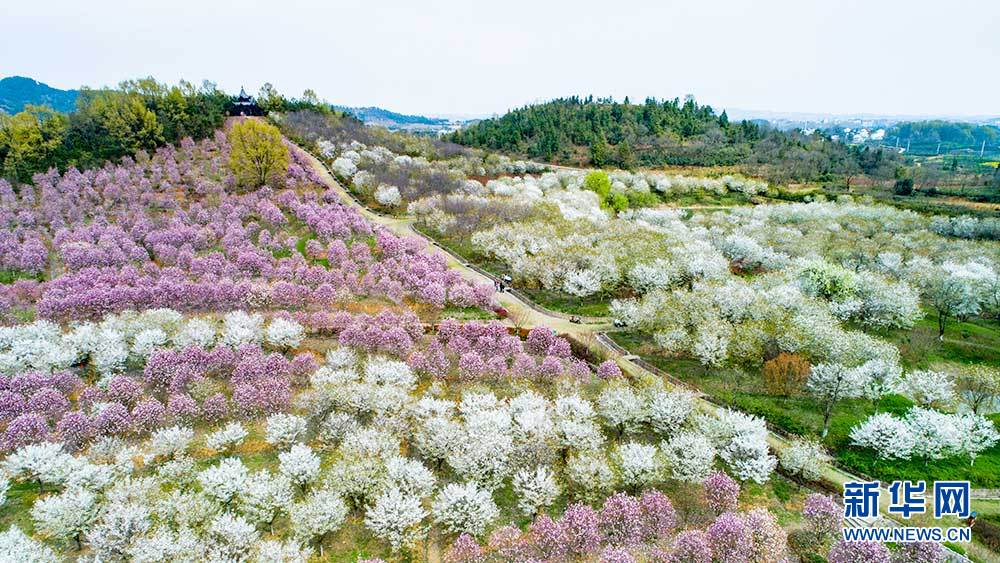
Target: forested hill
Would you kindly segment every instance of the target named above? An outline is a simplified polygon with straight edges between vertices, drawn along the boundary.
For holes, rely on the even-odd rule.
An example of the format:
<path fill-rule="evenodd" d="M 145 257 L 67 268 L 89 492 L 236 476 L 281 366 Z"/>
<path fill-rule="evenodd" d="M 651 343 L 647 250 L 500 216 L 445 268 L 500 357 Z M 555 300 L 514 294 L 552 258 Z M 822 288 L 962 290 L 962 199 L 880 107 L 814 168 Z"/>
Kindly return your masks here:
<path fill-rule="evenodd" d="M 18 76 L 14 76 L 0 79 L 0 110 L 10 114 L 21 112 L 25 105 L 45 105 L 61 112 L 68 112 L 74 109 L 79 91 L 75 90 L 62 90 L 54 88 L 30 78 Z"/>
<path fill-rule="evenodd" d="M 621 103 L 608 99 L 569 97 L 516 109 L 501 117 L 481 121 L 453 134 L 450 138 L 457 143 L 526 155 L 532 158 L 567 164 L 611 165 L 620 167 L 676 165 L 736 165 L 775 181 L 802 180 L 823 180 L 863 173 L 882 178 L 890 178 L 901 157 L 889 150 L 853 148 L 833 141 L 820 134 L 806 135 L 798 131 L 782 132 L 751 121 L 730 122 L 725 112 L 718 114 L 709 105 L 700 105 L 692 98 L 661 101 L 650 98 L 641 104 Z"/>
<path fill-rule="evenodd" d="M 370 122 L 378 124 L 387 123 L 399 125 L 443 125 L 448 123 L 448 119 L 427 117 L 418 115 L 410 115 L 402 114 L 381 108 L 377 107 L 357 107 L 333 106 L 333 109 L 350 113 L 365 122 Z"/>

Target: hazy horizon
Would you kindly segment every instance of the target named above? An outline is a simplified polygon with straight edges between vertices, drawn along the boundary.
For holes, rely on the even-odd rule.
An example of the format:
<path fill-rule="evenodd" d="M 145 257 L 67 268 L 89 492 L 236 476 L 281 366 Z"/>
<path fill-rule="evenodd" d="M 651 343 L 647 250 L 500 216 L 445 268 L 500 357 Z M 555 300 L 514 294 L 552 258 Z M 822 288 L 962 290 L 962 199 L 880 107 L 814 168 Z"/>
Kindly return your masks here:
<path fill-rule="evenodd" d="M 277 5 L 255 1 L 212 3 L 179 0 L 167 11 L 150 12 L 145 5 L 117 0 L 100 0 L 84 4 L 55 0 L 41 10 L 22 2 L 6 7 L 8 27 L 0 39 L 1 76 L 24 75 L 58 88 L 99 87 L 149 75 L 166 82 L 211 80 L 229 92 L 244 86 L 253 94 L 267 81 L 285 95 L 298 96 L 308 87 L 330 103 L 351 106 L 376 106 L 411 115 L 494 115 L 529 103 L 572 95 L 667 99 L 691 94 L 715 108 L 762 112 L 840 115 L 979 116 L 1000 114 L 995 92 L 1000 90 L 1000 76 L 988 63 L 1000 60 L 1000 37 L 991 26 L 1000 19 L 1000 3 L 955 1 L 945 10 L 929 2 L 884 1 L 874 6 L 864 2 L 769 1 L 750 4 L 713 0 L 697 3 L 624 1 L 611 7 L 591 0 L 551 3 L 507 2 L 504 10 L 447 0 L 416 4 L 396 2 L 338 6 L 293 0 Z"/>

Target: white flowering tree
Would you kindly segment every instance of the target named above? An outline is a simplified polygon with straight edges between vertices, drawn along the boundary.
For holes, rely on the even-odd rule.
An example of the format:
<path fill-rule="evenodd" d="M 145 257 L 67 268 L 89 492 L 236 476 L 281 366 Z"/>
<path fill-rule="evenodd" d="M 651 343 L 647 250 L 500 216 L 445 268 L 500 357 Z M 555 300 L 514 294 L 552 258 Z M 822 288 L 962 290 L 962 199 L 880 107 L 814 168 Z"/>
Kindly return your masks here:
<path fill-rule="evenodd" d="M 698 426 L 713 441 L 719 456 L 728 465 L 732 475 L 742 480 L 752 480 L 759 483 L 765 483 L 777 465 L 777 459 L 769 453 L 769 447 L 767 441 L 768 433 L 764 419 L 729 409 L 719 409 L 714 416 L 701 416 L 698 420 Z"/>
<path fill-rule="evenodd" d="M 423 508 L 420 497 L 415 495 L 406 493 L 397 488 L 390 488 L 377 497 L 373 505 L 367 510 L 364 522 L 366 527 L 377 537 L 388 543 L 394 552 L 412 547 L 423 531 L 421 524 L 427 513 Z"/>
<path fill-rule="evenodd" d="M 613 488 L 616 483 L 616 474 L 604 454 L 599 451 L 584 451 L 570 454 L 566 464 L 565 473 L 566 478 L 574 488 L 574 492 L 577 497 L 589 500 L 595 499 Z"/>
<path fill-rule="evenodd" d="M 276 413 L 267 417 L 266 423 L 265 440 L 269 443 L 280 448 L 287 448 L 297 442 L 302 441 L 305 437 L 308 429 L 308 425 L 306 419 L 300 416 L 283 413 Z"/>
<path fill-rule="evenodd" d="M 695 396 L 692 392 L 685 390 L 676 390 L 670 391 L 658 390 L 649 394 L 646 400 L 645 411 L 645 416 L 654 432 L 661 436 L 670 436 L 686 423 L 694 410 L 695 404 Z"/>
<path fill-rule="evenodd" d="M 216 336 L 216 327 L 208 320 L 196 317 L 193 317 L 184 322 L 183 326 L 170 338 L 176 348 L 199 347 L 206 349 L 210 348 L 215 342 Z"/>
<path fill-rule="evenodd" d="M 980 415 L 969 413 L 951 414 L 920 407 L 913 407 L 901 418 L 885 413 L 876 414 L 852 429 L 850 436 L 854 444 L 875 449 L 880 457 L 906 459 L 913 457 L 929 460 L 943 459 L 963 455 L 968 456 L 972 464 L 980 452 L 993 446 L 1000 440 L 1000 436 L 992 421 Z"/>
<path fill-rule="evenodd" d="M 293 501 L 292 483 L 284 475 L 275 475 L 268 471 L 259 471 L 252 474 L 246 479 L 242 488 L 238 494 L 238 504 L 240 513 L 252 523 L 258 525 L 262 524 L 272 526 L 274 520 L 279 514 L 288 510 Z"/>
<path fill-rule="evenodd" d="M 206 435 L 205 441 L 207 447 L 221 453 L 230 452 L 241 444 L 249 434 L 240 422 L 234 421 L 226 424 L 223 428 Z"/>
<path fill-rule="evenodd" d="M 98 514 L 98 499 L 94 492 L 80 487 L 70 487 L 61 493 L 45 497 L 36 501 L 32 507 L 31 512 L 36 531 L 58 540 L 74 540 L 77 549 L 81 549 L 84 535 L 94 523 Z"/>
<path fill-rule="evenodd" d="M 482 489 L 474 482 L 453 483 L 444 487 L 433 502 L 432 513 L 436 522 L 444 527 L 448 532 L 457 533 L 467 533 L 473 536 L 481 536 L 492 521 L 499 517 L 499 510 L 488 490 Z"/>
<path fill-rule="evenodd" d="M 864 373 L 860 370 L 847 368 L 839 364 L 822 363 L 812 366 L 806 385 L 807 391 L 821 402 L 824 417 L 821 435 L 825 437 L 829 431 L 829 422 L 834 406 L 843 399 L 860 397 L 864 391 L 865 380 Z"/>
<path fill-rule="evenodd" d="M 850 437 L 855 445 L 875 449 L 879 457 L 889 459 L 895 458 L 902 459 L 910 459 L 914 446 L 914 439 L 906 423 L 902 420 L 888 413 L 876 413 L 851 430 Z"/>
<path fill-rule="evenodd" d="M 597 400 L 598 411 L 608 426 L 614 429 L 620 437 L 627 431 L 633 431 L 638 430 L 646 419 L 647 414 L 646 405 L 642 397 L 627 385 L 609 385 L 602 391 Z"/>
<path fill-rule="evenodd" d="M 235 515 L 229 512 L 223 512 L 215 517 L 210 523 L 206 534 L 208 538 L 207 546 L 208 558 L 223 560 L 239 560 L 250 550 L 259 537 L 259 533 L 254 526 L 241 516 Z"/>
<path fill-rule="evenodd" d="M 399 189 L 395 186 L 384 184 L 380 184 L 376 189 L 374 193 L 375 200 L 381 205 L 387 207 L 395 207 L 401 204 L 402 198 Z"/>
<path fill-rule="evenodd" d="M 649 486 L 660 480 L 661 476 L 661 464 L 657 454 L 656 446 L 634 442 L 629 442 L 618 445 L 613 456 L 618 467 L 622 484 L 636 491 Z"/>
<path fill-rule="evenodd" d="M 184 453 L 190 446 L 194 438 L 194 433 L 193 429 L 185 427 L 174 426 L 157 430 L 150 437 L 148 450 L 150 455 L 171 458 L 173 458 Z"/>
<path fill-rule="evenodd" d="M 225 506 L 231 503 L 242 488 L 248 476 L 247 468 L 239 458 L 224 458 L 218 464 L 205 469 L 198 474 L 198 480 L 205 494 L 217 502 Z"/>
<path fill-rule="evenodd" d="M 677 480 L 695 483 L 703 481 L 711 472 L 716 455 L 716 449 L 711 440 L 699 433 L 688 431 L 681 431 L 667 441 L 661 442 L 661 450 L 667 467 L 672 477 Z"/>
<path fill-rule="evenodd" d="M 97 559 L 102 560 L 120 560 L 125 558 L 129 548 L 136 539 L 146 533 L 152 526 L 149 509 L 134 502 L 121 503 L 117 502 L 104 507 L 103 514 L 98 522 L 87 534 L 87 539 Z"/>
<path fill-rule="evenodd" d="M 348 513 L 348 508 L 340 496 L 331 490 L 323 489 L 315 492 L 305 500 L 291 506 L 290 513 L 290 519 L 293 533 L 300 539 L 307 542 L 314 542 L 318 544 L 321 557 L 323 556 L 323 540 L 327 534 L 334 532 L 342 525 Z"/>
<path fill-rule="evenodd" d="M 11 525 L 8 529 L 0 534 L 0 553 L 11 557 L 10 562 L 21 561 L 36 563 L 56 563 L 60 560 L 52 549 L 42 543 L 27 536 L 16 525 Z"/>
<path fill-rule="evenodd" d="M 942 407 L 951 404 L 955 399 L 955 384 L 953 378 L 948 374 L 943 372 L 930 370 L 918 370 L 908 373 L 900 386 L 900 392 L 920 405 L 927 407 Z"/>
<path fill-rule="evenodd" d="M 862 396 L 871 400 L 873 404 L 877 406 L 879 401 L 883 396 L 899 392 L 902 384 L 902 369 L 896 361 L 883 358 L 874 358 L 852 369 L 858 372 L 855 378 L 862 382 Z"/>
<path fill-rule="evenodd" d="M 798 439 L 793 441 L 779 452 L 779 459 L 782 468 L 792 475 L 798 475 L 809 481 L 817 481 L 822 475 L 823 467 L 830 462 L 831 458 L 820 443 L 810 440 Z"/>
<path fill-rule="evenodd" d="M 279 469 L 281 474 L 292 483 L 304 490 L 319 476 L 321 459 L 305 444 L 294 444 L 290 450 L 279 454 Z"/>
<path fill-rule="evenodd" d="M 39 493 L 41 493 L 45 484 L 60 485 L 66 482 L 72 474 L 79 466 L 79 461 L 71 455 L 65 452 L 60 444 L 48 442 L 24 446 L 9 455 L 2 463 L 3 470 L 10 478 L 16 481 L 27 481 L 37 483 Z"/>
<path fill-rule="evenodd" d="M 277 317 L 271 320 L 266 329 L 265 334 L 265 340 L 269 345 L 279 349 L 285 350 L 297 348 L 305 336 L 305 331 L 302 325 L 293 320 Z"/>
<path fill-rule="evenodd" d="M 234 311 L 224 315 L 222 335 L 220 340 L 221 344 L 235 348 L 243 344 L 260 344 L 263 340 L 263 318 L 260 314 L 241 311 Z"/>
<path fill-rule="evenodd" d="M 436 479 L 432 471 L 416 460 L 409 459 L 399 456 L 388 458 L 385 463 L 385 483 L 387 488 L 397 488 L 407 494 L 420 498 L 424 498 L 431 494 L 436 484 Z"/>
<path fill-rule="evenodd" d="M 524 469 L 515 473 L 512 478 L 512 486 L 517 499 L 517 503 L 519 510 L 526 515 L 533 517 L 543 508 L 550 506 L 556 499 L 560 493 L 560 489 L 551 470 L 544 466 L 539 466 L 531 470 Z"/>

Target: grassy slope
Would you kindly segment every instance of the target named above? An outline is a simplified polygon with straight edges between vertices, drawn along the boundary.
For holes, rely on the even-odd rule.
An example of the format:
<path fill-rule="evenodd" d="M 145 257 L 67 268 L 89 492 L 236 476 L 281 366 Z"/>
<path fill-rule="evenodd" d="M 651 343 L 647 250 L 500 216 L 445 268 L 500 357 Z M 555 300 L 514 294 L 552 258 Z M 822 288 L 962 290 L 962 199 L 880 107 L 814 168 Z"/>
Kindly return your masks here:
<path fill-rule="evenodd" d="M 696 360 L 668 357 L 657 353 L 648 334 L 621 333 L 613 335 L 620 344 L 657 366 L 686 381 L 690 381 L 708 394 L 727 404 L 764 417 L 773 425 L 789 433 L 818 436 L 822 428 L 822 414 L 814 400 L 803 394 L 787 397 L 770 394 L 763 384 L 759 373 L 736 375 L 730 373 L 705 370 Z M 872 450 L 851 447 L 848 435 L 851 428 L 875 412 L 875 405 L 866 400 L 849 400 L 838 404 L 831 419 L 830 432 L 824 441 L 841 464 L 852 470 L 883 480 L 908 479 L 938 480 L 943 479 L 969 479 L 975 487 L 1000 487 L 1000 446 L 987 450 L 972 465 L 964 458 L 926 462 L 919 460 L 880 460 Z M 982 321 L 949 324 L 944 342 L 937 340 L 936 318 L 929 316 L 922 320 L 910 331 L 895 331 L 881 335 L 899 346 L 906 368 L 926 368 L 946 363 L 987 363 L 1000 366 L 1000 326 Z M 879 412 L 904 413 L 911 404 L 905 397 L 889 395 L 878 404 Z"/>

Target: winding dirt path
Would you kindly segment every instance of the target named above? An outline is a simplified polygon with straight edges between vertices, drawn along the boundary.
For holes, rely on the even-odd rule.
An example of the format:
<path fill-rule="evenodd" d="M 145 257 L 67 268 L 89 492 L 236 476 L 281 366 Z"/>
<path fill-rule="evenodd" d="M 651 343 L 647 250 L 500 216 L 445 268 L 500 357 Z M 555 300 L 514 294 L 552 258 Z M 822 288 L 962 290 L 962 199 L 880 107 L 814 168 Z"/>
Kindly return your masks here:
<path fill-rule="evenodd" d="M 601 348 L 608 357 L 614 358 L 626 373 L 634 377 L 651 377 L 663 380 L 669 386 L 675 386 L 679 383 L 668 374 L 636 364 L 636 358 L 614 343 L 603 333 L 612 326 L 608 323 L 579 324 L 547 312 L 538 304 L 529 303 L 510 293 L 497 294 L 497 301 L 513 316 L 517 316 L 519 326 L 527 328 L 544 326 L 572 335 L 582 342 Z M 361 214 L 374 223 L 384 226 L 399 236 L 417 237 L 424 243 L 425 251 L 443 253 L 450 268 L 457 270 L 467 279 L 482 283 L 492 283 L 492 279 L 476 270 L 472 266 L 415 230 L 412 218 L 389 216 L 374 212 L 356 199 L 332 174 L 320 160 L 304 149 L 297 147 L 315 171 L 328 186 L 339 193 L 344 203 L 358 210 Z M 868 480 L 852 474 L 832 464 L 826 464 L 821 480 L 825 491 L 840 491 L 846 482 Z M 899 526 L 896 521 L 884 517 L 878 519 L 848 521 L 850 527 Z M 779 452 L 790 445 L 789 439 L 771 430 L 768 436 L 768 442 L 772 450 Z M 703 396 L 698 399 L 698 408 L 706 412 L 714 412 L 720 407 Z M 883 486 L 880 502 L 882 513 L 886 514 L 891 496 Z M 971 561 L 962 556 L 948 550 L 951 561 Z M 431 549 L 436 557 L 440 557 L 439 546 L 432 542 Z"/>
<path fill-rule="evenodd" d="M 300 152 L 305 156 L 313 169 L 327 185 L 338 193 L 345 204 L 357 210 L 367 219 L 376 224 L 384 226 L 399 236 L 415 237 L 422 241 L 426 252 L 443 254 L 449 267 L 456 270 L 465 278 L 480 283 L 492 284 L 493 280 L 442 247 L 434 243 L 413 228 L 413 218 L 389 216 L 377 213 L 362 204 L 340 183 L 319 159 L 303 149 L 299 148 Z M 527 303 L 515 295 L 507 292 L 497 294 L 497 301 L 513 317 L 518 318 L 518 325 L 529 328 L 537 326 L 544 326 L 576 336 L 591 334 L 595 328 L 606 329 L 611 324 L 584 325 L 572 323 L 567 319 L 546 312 L 539 306 Z"/>

